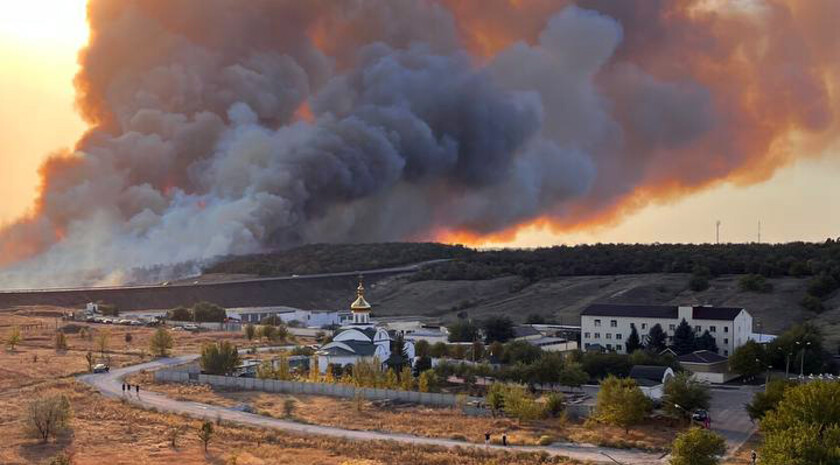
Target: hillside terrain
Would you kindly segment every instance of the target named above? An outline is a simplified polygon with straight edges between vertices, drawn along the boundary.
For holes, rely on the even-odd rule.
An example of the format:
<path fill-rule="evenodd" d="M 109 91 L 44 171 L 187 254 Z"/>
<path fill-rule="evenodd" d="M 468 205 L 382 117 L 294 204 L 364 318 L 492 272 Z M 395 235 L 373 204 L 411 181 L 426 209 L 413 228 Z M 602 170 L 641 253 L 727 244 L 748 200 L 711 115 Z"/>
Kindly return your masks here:
<path fill-rule="evenodd" d="M 113 303 L 123 310 L 164 309 L 205 300 L 227 307 L 283 305 L 307 309 L 345 309 L 353 297 L 356 284 L 355 272 L 367 270 L 365 279 L 376 316 L 420 315 L 447 322 L 464 313 L 474 318 L 505 314 L 520 322 L 533 313 L 556 323 L 579 324 L 579 311 L 592 302 L 670 304 L 707 304 L 746 307 L 756 319 L 756 331 L 778 334 L 795 322 L 815 320 L 828 338 L 831 349 L 840 339 L 840 298 L 837 290 L 840 273 L 840 244 L 830 241 L 818 244 L 799 243 L 776 245 L 604 245 L 522 250 L 481 251 L 437 244 L 405 244 L 315 245 L 271 254 L 229 258 L 206 270 L 205 275 L 159 286 L 43 292 L 0 292 L 0 308 L 34 305 L 79 306 L 92 300 Z M 396 270 L 390 267 L 432 262 L 419 268 Z M 816 301 L 816 307 L 803 304 L 811 299 Z"/>

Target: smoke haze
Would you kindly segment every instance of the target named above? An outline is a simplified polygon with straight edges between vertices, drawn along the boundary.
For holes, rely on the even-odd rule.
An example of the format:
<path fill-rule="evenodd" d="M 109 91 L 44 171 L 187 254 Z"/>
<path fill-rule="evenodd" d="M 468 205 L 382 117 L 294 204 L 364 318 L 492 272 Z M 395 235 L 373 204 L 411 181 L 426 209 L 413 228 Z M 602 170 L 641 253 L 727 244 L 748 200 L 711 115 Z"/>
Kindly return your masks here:
<path fill-rule="evenodd" d="M 814 153 L 837 139 L 839 33 L 831 18 L 840 17 L 840 3 L 831 0 L 783 1 L 642 0 L 634 1 L 394 0 L 302 1 L 250 0 L 90 0 L 91 43 L 80 55 L 81 70 L 76 79 L 79 112 L 92 127 L 71 153 L 57 153 L 41 168 L 42 189 L 32 214 L 0 230 L 0 282 L 5 287 L 113 283 L 131 281 L 134 268 L 205 260 L 219 255 L 249 253 L 304 243 L 433 239 L 474 241 L 484 237 L 509 235 L 528 223 L 565 230 L 611 222 L 651 201 L 673 198 L 727 180 L 758 183 L 801 154 L 792 148 L 794 140 Z"/>

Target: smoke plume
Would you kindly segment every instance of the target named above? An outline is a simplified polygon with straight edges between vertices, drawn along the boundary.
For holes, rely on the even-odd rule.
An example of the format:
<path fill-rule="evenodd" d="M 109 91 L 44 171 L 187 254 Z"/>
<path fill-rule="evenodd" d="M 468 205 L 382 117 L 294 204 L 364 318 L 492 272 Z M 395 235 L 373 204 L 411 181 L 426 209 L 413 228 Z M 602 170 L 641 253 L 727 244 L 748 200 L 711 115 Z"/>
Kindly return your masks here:
<path fill-rule="evenodd" d="M 53 155 L 41 168 L 42 189 L 33 213 L 0 231 L 0 282 L 8 287 L 125 282 L 134 268 L 205 260 L 218 255 L 249 253 L 310 242 L 472 238 L 509 234 L 525 224 L 537 224 L 564 230 L 611 221 L 652 201 L 683 195 L 725 180 L 747 183 L 762 181 L 794 158 L 793 140 L 815 153 L 838 139 L 840 36 L 832 18 L 840 17 L 840 3 L 830 0 L 627 0 L 534 1 L 496 0 L 90 0 L 90 43 L 80 55 L 81 70 L 76 79 L 78 109 L 91 127 L 72 152 Z"/>

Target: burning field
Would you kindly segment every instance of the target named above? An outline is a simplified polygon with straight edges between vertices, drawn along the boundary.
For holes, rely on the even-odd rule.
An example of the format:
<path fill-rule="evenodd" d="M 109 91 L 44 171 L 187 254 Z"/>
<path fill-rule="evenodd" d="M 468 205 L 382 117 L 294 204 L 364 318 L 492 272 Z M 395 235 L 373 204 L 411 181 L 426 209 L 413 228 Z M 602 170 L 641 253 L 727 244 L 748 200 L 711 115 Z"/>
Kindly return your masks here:
<path fill-rule="evenodd" d="M 492 237 L 510 237 L 525 224 L 567 230 L 608 223 L 649 203 L 676 198 L 724 181 L 759 183 L 802 154 L 816 154 L 838 139 L 840 36 L 833 20 L 840 15 L 840 3 L 829 0 L 639 0 L 635 1 L 567 0 L 361 0 L 355 1 L 91 0 L 89 5 L 90 43 L 81 53 L 76 85 L 78 110 L 91 127 L 71 152 L 55 154 L 41 169 L 42 191 L 30 214 L 0 229 L 0 282 L 9 287 L 126 282 L 140 269 L 310 243 L 434 239 L 475 244 Z"/>

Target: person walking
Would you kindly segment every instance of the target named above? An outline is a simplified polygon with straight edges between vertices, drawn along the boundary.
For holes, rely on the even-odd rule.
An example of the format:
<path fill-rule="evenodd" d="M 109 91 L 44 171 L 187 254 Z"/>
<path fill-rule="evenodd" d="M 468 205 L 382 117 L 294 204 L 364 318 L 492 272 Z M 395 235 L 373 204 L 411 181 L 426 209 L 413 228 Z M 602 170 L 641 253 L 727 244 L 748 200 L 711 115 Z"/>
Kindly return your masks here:
<path fill-rule="evenodd" d="M 508 444 L 507 443 L 507 435 L 505 431 L 502 436 L 502 444 L 505 448 Z"/>
<path fill-rule="evenodd" d="M 123 396 L 125 395 L 126 387 L 126 383 L 123 382 L 122 385 L 122 392 Z"/>
<path fill-rule="evenodd" d="M 489 432 L 485 432 L 485 447 L 488 447 L 490 443 L 491 434 Z"/>
<path fill-rule="evenodd" d="M 140 388 L 139 384 L 137 385 L 135 385 L 136 393 L 136 394 L 139 399 L 140 393 Z"/>

